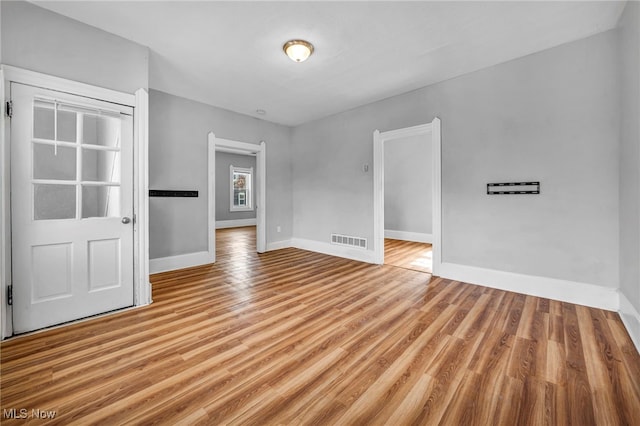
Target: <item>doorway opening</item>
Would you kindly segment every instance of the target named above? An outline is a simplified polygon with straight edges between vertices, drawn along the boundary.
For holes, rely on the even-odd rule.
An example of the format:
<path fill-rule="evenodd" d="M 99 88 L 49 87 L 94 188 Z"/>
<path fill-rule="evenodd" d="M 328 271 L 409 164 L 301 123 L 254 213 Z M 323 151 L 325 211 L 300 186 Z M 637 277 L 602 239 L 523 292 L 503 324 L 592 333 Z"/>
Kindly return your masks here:
<path fill-rule="evenodd" d="M 385 132 L 374 131 L 374 250 L 376 263 L 397 266 L 438 275 L 441 261 L 441 151 L 440 120 L 436 117 L 431 123 Z"/>
<path fill-rule="evenodd" d="M 266 252 L 266 228 L 265 224 L 266 198 L 266 143 L 262 140 L 259 145 L 219 138 L 210 132 L 209 139 L 209 231 L 210 238 L 209 247 L 209 255 L 214 263 L 216 258 L 216 239 L 217 229 L 225 235 L 243 235 L 243 233 L 226 231 L 224 230 L 244 227 L 248 227 L 243 244 L 246 249 L 247 242 L 253 241 L 253 246 L 258 253 Z"/>

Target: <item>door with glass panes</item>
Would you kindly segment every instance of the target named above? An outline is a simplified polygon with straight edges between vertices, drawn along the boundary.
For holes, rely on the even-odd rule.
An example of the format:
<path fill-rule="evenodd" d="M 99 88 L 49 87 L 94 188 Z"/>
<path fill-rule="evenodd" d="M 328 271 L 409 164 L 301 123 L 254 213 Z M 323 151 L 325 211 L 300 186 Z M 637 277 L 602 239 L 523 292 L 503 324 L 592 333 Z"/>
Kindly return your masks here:
<path fill-rule="evenodd" d="M 11 209 L 13 310 L 14 333 L 25 332 L 133 305 L 133 139 L 132 108 L 116 104 L 15 83 L 11 83 L 10 90 L 13 112 L 11 120 Z"/>

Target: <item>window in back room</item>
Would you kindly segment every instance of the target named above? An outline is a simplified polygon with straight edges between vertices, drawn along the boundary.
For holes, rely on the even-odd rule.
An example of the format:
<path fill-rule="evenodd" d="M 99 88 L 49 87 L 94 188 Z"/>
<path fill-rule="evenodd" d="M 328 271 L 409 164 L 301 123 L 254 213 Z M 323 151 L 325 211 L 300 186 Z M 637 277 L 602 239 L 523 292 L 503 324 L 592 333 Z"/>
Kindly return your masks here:
<path fill-rule="evenodd" d="M 231 190 L 230 211 L 252 211 L 253 209 L 252 197 L 253 175 L 253 168 L 247 168 L 235 167 L 231 164 L 230 168 L 231 180 Z"/>

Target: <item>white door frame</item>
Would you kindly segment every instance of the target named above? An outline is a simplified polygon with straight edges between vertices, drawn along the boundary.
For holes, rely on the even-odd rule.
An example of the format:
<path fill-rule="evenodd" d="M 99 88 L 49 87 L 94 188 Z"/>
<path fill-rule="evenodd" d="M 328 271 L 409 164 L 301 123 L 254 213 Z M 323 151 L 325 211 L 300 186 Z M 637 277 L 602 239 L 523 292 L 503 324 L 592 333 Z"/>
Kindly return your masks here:
<path fill-rule="evenodd" d="M 11 307 L 7 305 L 7 291 L 11 281 L 11 219 L 10 190 L 10 145 L 9 122 L 5 107 L 8 100 L 10 82 L 12 82 L 54 90 L 134 107 L 134 292 L 134 306 L 143 306 L 151 303 L 151 286 L 149 282 L 148 229 L 148 92 L 142 88 L 131 94 L 116 91 L 86 84 L 6 65 L 0 65 L 0 93 L 2 118 L 0 122 L 0 163 L 2 170 L 0 177 L 0 207 L 1 211 L 0 230 L 0 264 L 2 272 L 0 276 L 0 338 L 5 339 L 13 334 L 12 314 Z"/>
<path fill-rule="evenodd" d="M 266 142 L 261 140 L 259 145 L 231 140 L 227 139 L 217 138 L 212 131 L 208 135 L 208 223 L 209 241 L 208 248 L 210 261 L 215 263 L 215 173 L 216 151 L 232 153 L 244 155 L 256 155 L 256 170 L 258 183 L 256 197 L 256 228 L 257 252 L 262 253 L 266 251 Z"/>
<path fill-rule="evenodd" d="M 376 264 L 384 264 L 384 144 L 399 139 L 414 136 L 431 134 L 432 152 L 432 173 L 433 197 L 432 202 L 433 232 L 433 258 L 432 275 L 439 276 L 442 256 L 441 215 L 441 124 L 440 119 L 436 117 L 431 123 L 400 129 L 383 132 L 374 131 L 374 171 L 374 256 Z"/>

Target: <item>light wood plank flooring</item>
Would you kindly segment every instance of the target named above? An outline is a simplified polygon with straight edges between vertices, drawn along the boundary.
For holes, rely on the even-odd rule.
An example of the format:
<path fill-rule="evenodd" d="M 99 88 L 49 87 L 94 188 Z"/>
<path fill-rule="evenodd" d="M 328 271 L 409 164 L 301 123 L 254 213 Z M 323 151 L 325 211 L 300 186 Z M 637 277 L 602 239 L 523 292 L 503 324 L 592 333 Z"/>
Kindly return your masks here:
<path fill-rule="evenodd" d="M 25 420 L 6 419 L 11 408 L 28 410 L 28 421 L 43 423 L 31 417 L 33 409 L 56 411 L 52 424 L 191 424 L 450 425 L 640 425 L 640 358 L 616 313 L 435 278 L 423 273 L 395 267 L 370 265 L 294 249 L 285 249 L 261 255 L 254 254 L 255 234 L 252 228 L 218 231 L 218 260 L 216 264 L 153 276 L 153 305 L 3 342 L 1 346 L 1 406 L 5 424 L 25 424 Z"/>
<path fill-rule="evenodd" d="M 385 249 L 384 264 L 427 273 L 432 273 L 432 246 L 431 244 L 385 238 L 384 243 Z"/>

